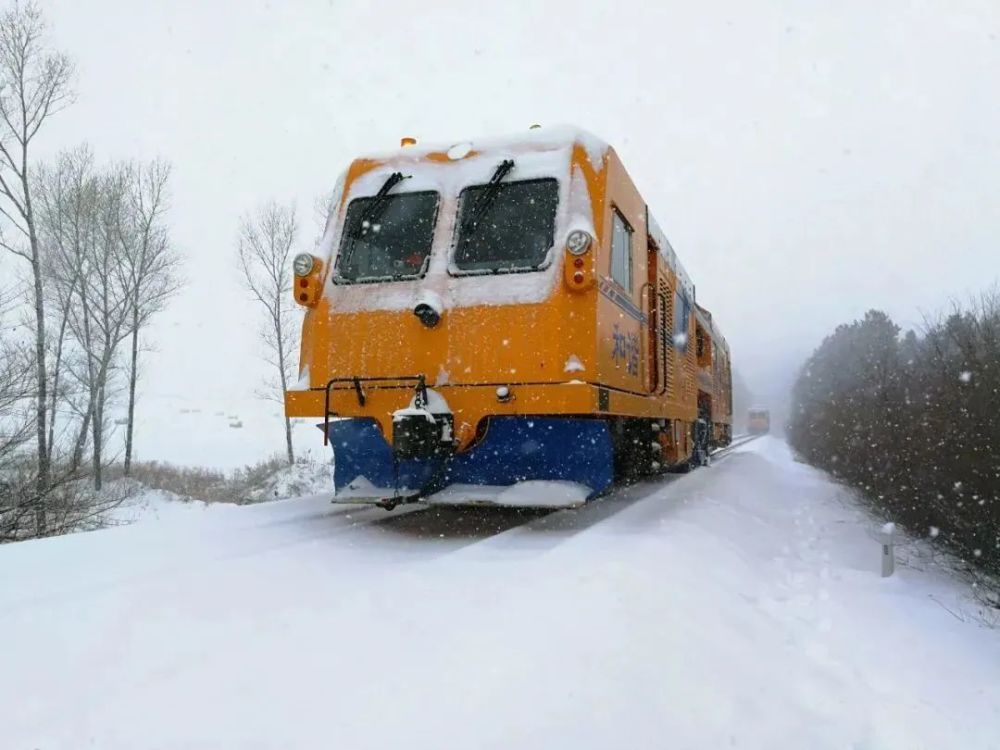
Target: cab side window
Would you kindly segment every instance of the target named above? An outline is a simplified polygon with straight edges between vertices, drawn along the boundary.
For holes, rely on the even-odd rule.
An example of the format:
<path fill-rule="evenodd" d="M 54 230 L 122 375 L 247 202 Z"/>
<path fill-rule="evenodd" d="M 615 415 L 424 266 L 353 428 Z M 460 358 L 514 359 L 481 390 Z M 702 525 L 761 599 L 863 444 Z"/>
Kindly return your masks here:
<path fill-rule="evenodd" d="M 626 290 L 631 293 L 632 289 L 632 229 L 617 210 L 613 208 L 611 255 L 611 275 L 613 280 Z"/>
<path fill-rule="evenodd" d="M 673 341 L 676 349 L 682 353 L 686 353 L 687 345 L 690 311 L 690 304 L 679 288 L 675 293 L 674 316 L 674 334 Z"/>

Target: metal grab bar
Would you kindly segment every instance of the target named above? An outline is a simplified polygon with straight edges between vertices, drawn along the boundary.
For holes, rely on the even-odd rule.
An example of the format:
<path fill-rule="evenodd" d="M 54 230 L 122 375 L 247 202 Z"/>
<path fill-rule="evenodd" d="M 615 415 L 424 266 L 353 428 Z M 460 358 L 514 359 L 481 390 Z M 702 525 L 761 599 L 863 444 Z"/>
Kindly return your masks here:
<path fill-rule="evenodd" d="M 324 446 L 328 445 L 329 420 L 330 416 L 337 416 L 330 411 L 330 394 L 339 383 L 354 389 L 360 407 L 366 405 L 366 395 L 362 384 L 393 383 L 401 384 L 411 382 L 415 383 L 416 397 L 415 402 L 418 408 L 426 406 L 428 402 L 426 379 L 424 375 L 414 376 L 352 377 L 333 378 L 328 381 L 324 389 Z M 381 387 L 392 388 L 401 388 L 405 385 L 387 385 Z"/>

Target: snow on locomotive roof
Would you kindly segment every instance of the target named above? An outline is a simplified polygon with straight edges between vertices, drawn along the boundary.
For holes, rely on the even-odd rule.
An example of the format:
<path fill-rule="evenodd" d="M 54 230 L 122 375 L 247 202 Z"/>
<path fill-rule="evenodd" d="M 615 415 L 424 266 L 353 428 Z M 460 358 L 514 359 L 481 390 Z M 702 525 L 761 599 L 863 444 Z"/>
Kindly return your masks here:
<path fill-rule="evenodd" d="M 450 158 L 457 160 L 474 151 L 481 153 L 512 153 L 530 151 L 562 149 L 578 143 L 585 149 L 592 164 L 600 164 L 608 148 L 608 144 L 596 136 L 580 128 L 565 125 L 543 128 L 534 128 L 514 134 L 457 141 L 450 143 L 418 144 L 381 152 L 367 154 L 361 157 L 380 161 L 419 160 L 432 153 L 447 153 Z"/>
<path fill-rule="evenodd" d="M 721 346 L 726 351 L 728 351 L 728 344 L 718 325 L 714 319 L 714 317 L 710 311 L 699 304 L 695 302 L 695 308 L 696 314 L 701 314 L 710 329 L 713 339 L 717 345 Z"/>
<path fill-rule="evenodd" d="M 672 246 L 653 216 L 647 207 L 647 223 L 648 233 L 653 239 L 659 249 L 660 253 L 672 270 L 676 273 L 681 287 L 692 302 L 696 301 L 695 287 Z"/>

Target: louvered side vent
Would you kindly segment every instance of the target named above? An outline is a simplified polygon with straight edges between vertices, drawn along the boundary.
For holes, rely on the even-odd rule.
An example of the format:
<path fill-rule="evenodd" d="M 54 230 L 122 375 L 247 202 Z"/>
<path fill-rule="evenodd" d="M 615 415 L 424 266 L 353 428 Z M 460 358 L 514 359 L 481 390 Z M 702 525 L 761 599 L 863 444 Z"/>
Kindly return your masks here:
<path fill-rule="evenodd" d="M 692 330 L 695 326 L 693 320 L 693 310 L 688 321 L 688 337 L 683 364 L 684 372 L 684 390 L 683 397 L 687 403 L 692 403 L 696 402 L 698 389 L 697 370 L 698 372 L 695 339 L 692 334 Z"/>
<path fill-rule="evenodd" d="M 692 402 L 696 402 L 698 387 L 697 373 L 698 369 L 697 365 L 696 346 L 692 344 L 695 338 L 689 335 L 689 344 L 687 348 L 687 354 L 685 363 L 685 367 L 687 372 L 687 386 L 688 384 L 687 396 Z"/>
<path fill-rule="evenodd" d="M 660 326 L 662 369 L 665 378 L 663 388 L 665 397 L 669 400 L 675 399 L 675 372 L 676 360 L 672 337 L 672 327 L 674 318 L 672 290 L 664 280 L 660 280 L 658 286 L 661 326 Z"/>

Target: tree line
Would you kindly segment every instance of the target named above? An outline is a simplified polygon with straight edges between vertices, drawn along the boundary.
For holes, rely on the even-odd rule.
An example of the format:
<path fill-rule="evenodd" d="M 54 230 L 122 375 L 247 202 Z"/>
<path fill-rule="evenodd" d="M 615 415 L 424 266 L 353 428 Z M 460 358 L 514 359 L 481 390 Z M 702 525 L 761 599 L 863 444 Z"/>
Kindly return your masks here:
<path fill-rule="evenodd" d="M 803 367 L 794 387 L 789 432 L 790 443 L 805 459 L 860 490 L 879 511 L 917 535 L 929 536 L 943 543 L 975 569 L 1000 573 L 1000 376 L 1000 290 L 995 289 L 935 320 L 928 320 L 920 333 L 902 330 L 883 312 L 871 310 L 860 320 L 838 327 L 816 350 Z"/>
<path fill-rule="evenodd" d="M 129 473 L 133 456 L 140 355 L 144 330 L 181 286 L 180 257 L 171 243 L 167 223 L 170 165 L 160 160 L 100 164 L 86 145 L 71 149 L 44 163 L 35 159 L 36 141 L 48 122 L 72 103 L 74 69 L 68 57 L 48 45 L 43 15 L 34 4 L 17 4 L 0 15 L 0 245 L 19 277 L 0 288 L 0 480 L 0 541 L 60 533 L 93 518 L 110 499 L 100 494 L 108 461 L 109 406 L 123 391 L 126 402 L 124 472 Z"/>

